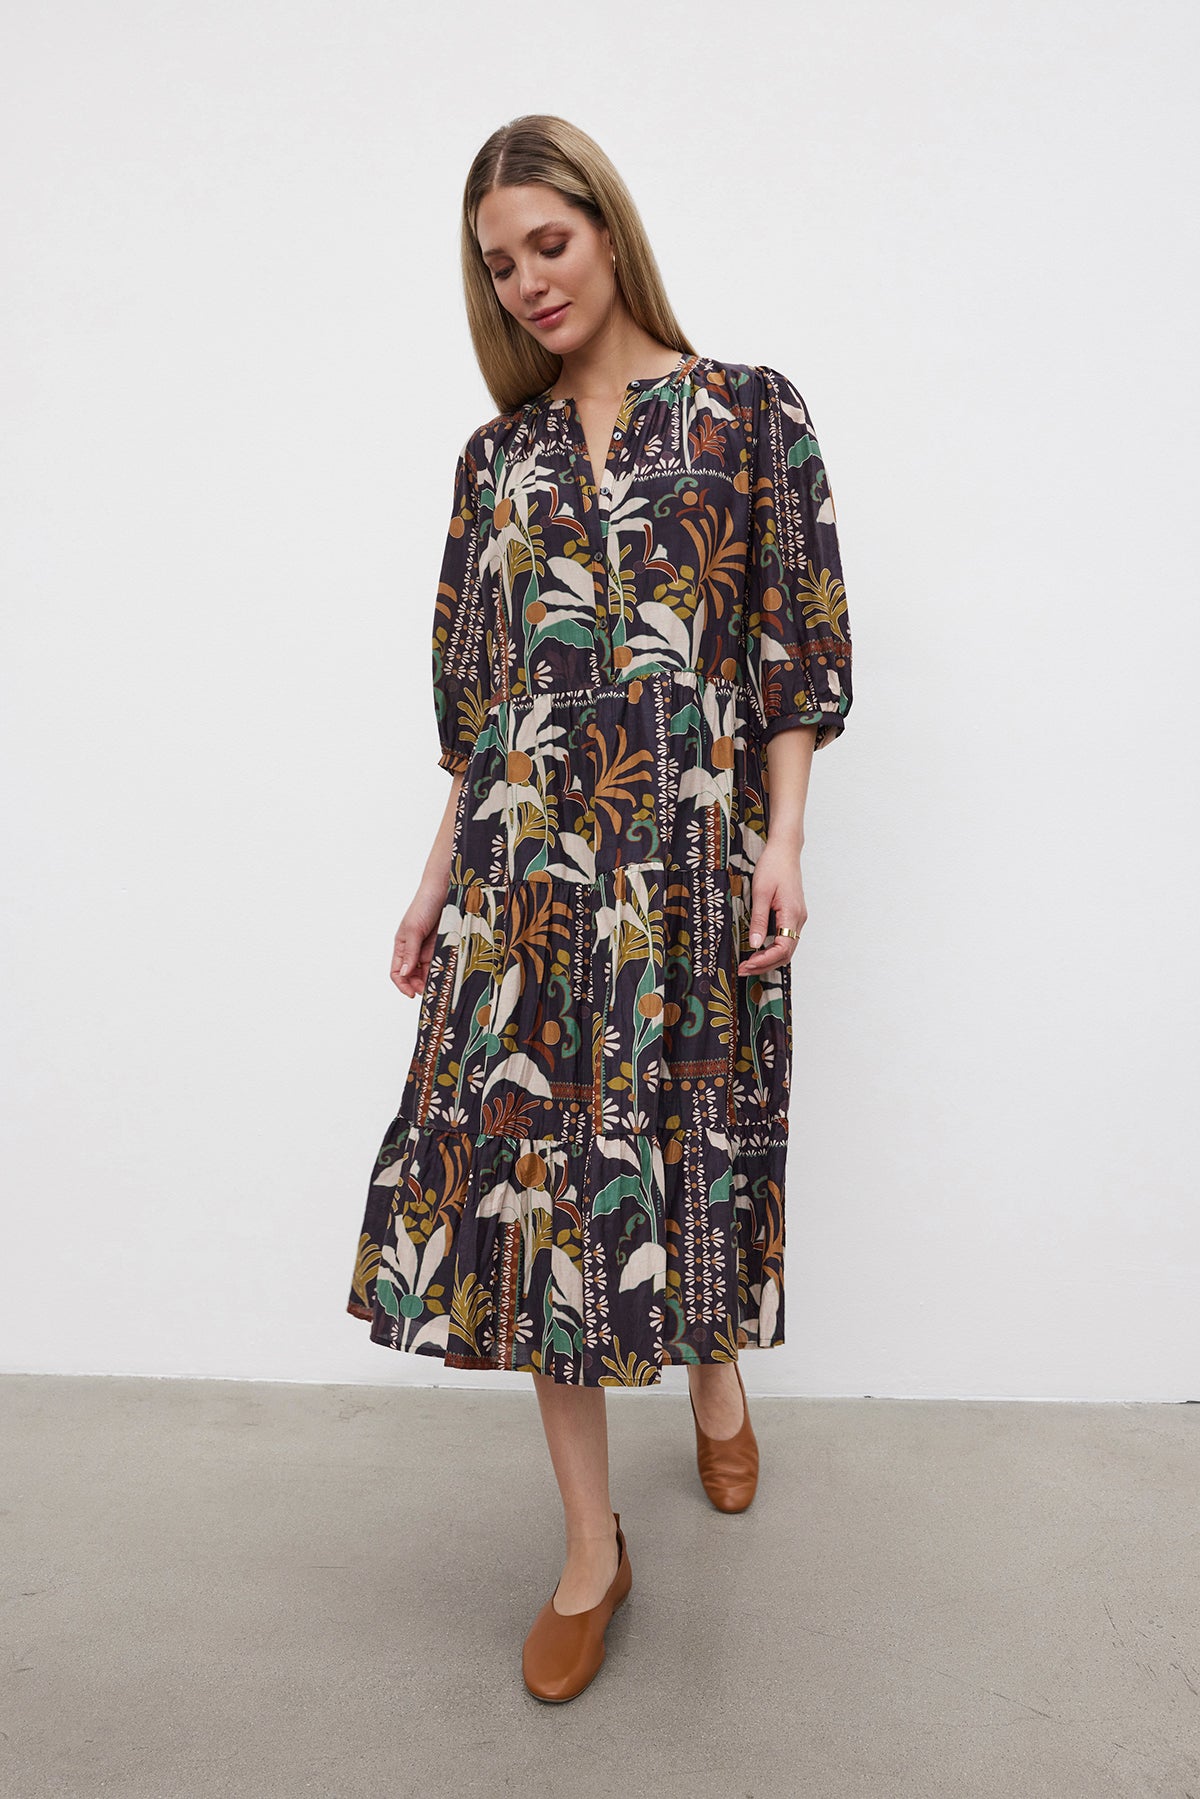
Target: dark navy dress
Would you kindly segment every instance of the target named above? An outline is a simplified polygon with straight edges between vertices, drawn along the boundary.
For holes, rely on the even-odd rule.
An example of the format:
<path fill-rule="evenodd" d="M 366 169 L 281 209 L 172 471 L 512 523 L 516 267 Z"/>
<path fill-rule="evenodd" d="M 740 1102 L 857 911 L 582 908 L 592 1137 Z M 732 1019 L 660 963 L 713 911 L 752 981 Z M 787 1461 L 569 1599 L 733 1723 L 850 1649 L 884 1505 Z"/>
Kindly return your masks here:
<path fill-rule="evenodd" d="M 766 745 L 779 730 L 814 725 L 818 750 L 839 738 L 851 703 L 851 641 L 831 492 L 803 397 L 778 371 L 683 354 L 670 375 L 629 384 L 597 489 L 574 402 L 542 395 L 473 431 L 460 454 L 433 631 L 433 672 L 442 766 L 461 775 L 449 886 L 420 1006 L 415 1055 L 371 1174 L 348 1306 L 378 1344 L 474 1369 L 532 1370 L 574 1384 L 653 1385 L 664 1364 L 736 1359 L 739 1349 L 783 1342 L 785 1185 L 792 1051 L 791 966 L 743 977 L 753 876 L 770 821 Z"/>

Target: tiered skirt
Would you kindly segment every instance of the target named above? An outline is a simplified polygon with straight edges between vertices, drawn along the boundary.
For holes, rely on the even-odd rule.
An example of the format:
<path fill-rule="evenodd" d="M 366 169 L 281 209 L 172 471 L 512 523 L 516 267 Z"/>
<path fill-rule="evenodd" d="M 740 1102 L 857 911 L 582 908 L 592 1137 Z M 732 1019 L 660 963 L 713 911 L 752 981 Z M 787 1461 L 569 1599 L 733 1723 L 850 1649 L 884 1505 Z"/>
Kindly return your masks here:
<path fill-rule="evenodd" d="M 654 1385 L 665 1364 L 735 1359 L 741 1349 L 783 1342 L 784 1201 L 792 1043 L 790 965 L 756 976 L 737 974 L 748 940 L 753 867 L 766 835 L 765 762 L 741 686 L 687 670 L 609 687 L 530 696 L 492 706 L 466 768 L 454 833 L 450 882 L 420 1005 L 417 1039 L 396 1117 L 389 1123 L 371 1173 L 348 1304 L 377 1344 L 473 1369 L 531 1370 L 572 1385 Z"/>

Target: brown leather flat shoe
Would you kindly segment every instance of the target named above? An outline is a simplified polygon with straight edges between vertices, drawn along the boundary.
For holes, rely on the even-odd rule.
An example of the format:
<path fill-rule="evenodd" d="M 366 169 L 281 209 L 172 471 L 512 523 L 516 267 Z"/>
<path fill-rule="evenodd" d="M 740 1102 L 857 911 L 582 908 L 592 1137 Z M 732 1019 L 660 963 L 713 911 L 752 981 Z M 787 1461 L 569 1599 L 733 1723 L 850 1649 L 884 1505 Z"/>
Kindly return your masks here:
<path fill-rule="evenodd" d="M 585 1611 L 563 1615 L 554 1608 L 553 1597 L 542 1607 L 524 1643 L 522 1663 L 525 1686 L 538 1699 L 552 1703 L 573 1699 L 587 1687 L 606 1658 L 605 1629 L 611 1617 L 631 1589 L 631 1571 L 619 1513 L 614 1512 L 619 1560 L 611 1586 L 597 1605 Z"/>
<path fill-rule="evenodd" d="M 701 1481 L 713 1505 L 722 1512 L 734 1513 L 746 1510 L 756 1494 L 759 1469 L 759 1453 L 756 1438 L 750 1421 L 745 1391 L 740 1370 L 734 1363 L 742 1393 L 744 1415 L 740 1428 L 732 1437 L 720 1439 L 708 1437 L 702 1430 L 692 1401 L 697 1444 L 697 1460 Z"/>

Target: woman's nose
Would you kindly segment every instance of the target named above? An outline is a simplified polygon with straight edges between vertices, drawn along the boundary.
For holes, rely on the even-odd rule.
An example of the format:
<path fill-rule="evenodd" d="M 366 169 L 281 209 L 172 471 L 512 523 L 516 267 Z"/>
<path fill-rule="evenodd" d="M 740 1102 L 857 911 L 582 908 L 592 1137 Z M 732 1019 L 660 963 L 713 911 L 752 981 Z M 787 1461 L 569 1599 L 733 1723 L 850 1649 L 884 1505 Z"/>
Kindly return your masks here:
<path fill-rule="evenodd" d="M 521 278 L 521 289 L 522 297 L 526 300 L 533 299 L 545 291 L 545 282 L 535 269 L 531 269 Z"/>

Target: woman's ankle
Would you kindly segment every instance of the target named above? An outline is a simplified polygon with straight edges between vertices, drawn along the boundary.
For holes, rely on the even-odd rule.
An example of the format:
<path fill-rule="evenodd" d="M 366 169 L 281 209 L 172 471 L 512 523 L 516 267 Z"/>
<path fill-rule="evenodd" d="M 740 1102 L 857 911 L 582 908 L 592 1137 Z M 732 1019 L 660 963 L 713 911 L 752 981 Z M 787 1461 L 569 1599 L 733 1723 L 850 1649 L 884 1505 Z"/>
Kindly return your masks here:
<path fill-rule="evenodd" d="M 617 1527 L 611 1512 L 606 1523 L 567 1526 L 565 1534 L 567 1552 L 584 1551 L 617 1542 Z"/>

